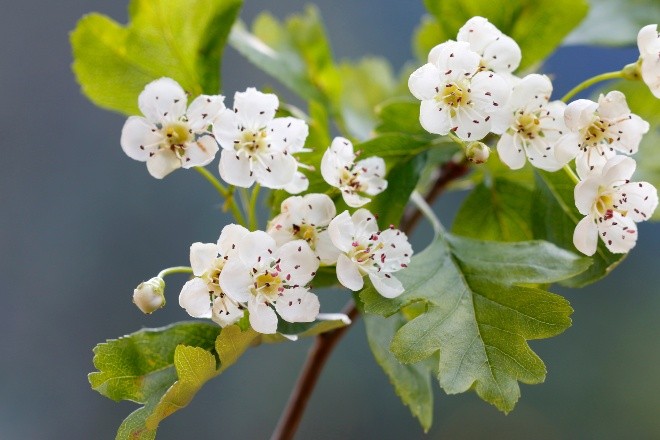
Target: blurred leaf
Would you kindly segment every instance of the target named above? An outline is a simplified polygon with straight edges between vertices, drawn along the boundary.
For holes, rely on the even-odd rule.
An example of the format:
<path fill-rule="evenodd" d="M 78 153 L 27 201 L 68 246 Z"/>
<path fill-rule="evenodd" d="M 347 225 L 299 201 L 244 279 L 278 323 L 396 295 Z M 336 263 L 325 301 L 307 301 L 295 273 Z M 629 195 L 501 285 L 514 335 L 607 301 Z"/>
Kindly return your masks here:
<path fill-rule="evenodd" d="M 73 55 L 73 70 L 84 94 L 98 106 L 128 114 L 138 114 L 137 99 L 146 84 L 163 76 L 171 77 L 180 83 L 183 88 L 195 96 L 203 92 L 211 94 L 219 92 L 220 63 L 222 52 L 230 29 L 242 5 L 242 0 L 132 0 L 129 6 L 129 24 L 124 26 L 101 14 L 91 14 L 81 18 L 71 36 Z"/>
<path fill-rule="evenodd" d="M 462 204 L 456 216 L 452 226 L 452 232 L 458 235 L 479 239 L 509 242 L 529 240 L 533 238 L 531 226 L 531 211 L 533 191 L 514 182 L 501 178 L 496 178 L 481 182 L 475 187 Z"/>
<path fill-rule="evenodd" d="M 660 3 L 656 0 L 590 0 L 590 9 L 585 21 L 566 38 L 566 44 L 613 45 L 621 45 L 636 44 L 637 34 L 642 27 L 653 22 L 656 23 L 660 17 Z"/>
<path fill-rule="evenodd" d="M 443 31 L 435 18 L 430 15 L 426 14 L 422 17 L 421 22 L 415 30 L 413 36 L 413 51 L 417 59 L 422 63 L 426 63 L 428 55 L 432 48 L 444 41 L 443 38 Z M 456 40 L 456 35 L 452 35 L 450 39 Z"/>
<path fill-rule="evenodd" d="M 575 250 L 573 243 L 573 233 L 577 224 L 584 216 L 578 212 L 574 200 L 574 193 L 575 183 L 563 172 L 557 172 L 553 173 L 537 170 L 537 185 L 538 191 L 533 199 L 532 210 L 532 229 L 535 238 L 549 241 L 563 248 Z M 592 283 L 604 277 L 622 261 L 626 254 L 611 254 L 600 239 L 597 250 L 591 258 L 593 263 L 587 270 L 572 278 L 561 281 L 561 284 L 571 287 L 581 287 Z"/>
<path fill-rule="evenodd" d="M 424 251 L 413 258 L 408 268 L 397 275 L 405 287 L 405 293 L 394 299 L 383 298 L 372 288 L 366 288 L 360 294 L 366 312 L 389 316 L 406 306 L 422 300 L 428 309 L 403 326 L 394 336 L 391 349 L 398 360 L 406 364 L 419 362 L 439 352 L 438 378 L 441 386 L 447 393 L 452 394 L 474 389 L 480 397 L 505 412 L 512 410 L 520 394 L 518 381 L 530 384 L 541 383 L 545 378 L 546 370 L 542 361 L 527 345 L 527 340 L 546 338 L 559 334 L 570 325 L 571 306 L 562 297 L 540 289 L 523 286 L 534 283 L 550 283 L 573 276 L 585 270 L 589 263 L 588 259 L 580 258 L 549 243 L 537 241 L 514 243 L 485 242 L 448 235 L 446 241 L 440 237 Z"/>
<path fill-rule="evenodd" d="M 510 36 L 520 45 L 523 57 L 519 69 L 525 69 L 544 59 L 558 47 L 566 35 L 578 25 L 587 14 L 588 6 L 586 0 L 495 0 L 491 1 L 473 0 L 424 0 L 427 9 L 436 19 L 439 31 L 435 45 L 450 39 L 455 40 L 459 29 L 473 16 L 484 16 L 504 33 Z M 422 24 L 422 28 L 418 33 L 418 44 L 429 44 L 436 30 L 427 24 Z"/>
<path fill-rule="evenodd" d="M 419 122 L 420 106 L 419 101 L 412 101 L 408 99 L 398 99 L 387 101 L 377 108 L 378 119 L 378 123 L 375 130 L 380 133 L 391 133 L 415 135 L 430 139 L 439 138 L 439 136 L 431 134 L 424 129 Z"/>
<path fill-rule="evenodd" d="M 363 316 L 369 345 L 376 361 L 381 367 L 389 379 L 396 393 L 405 405 L 409 407 L 411 412 L 419 421 L 426 433 L 431 426 L 433 418 L 433 391 L 431 385 L 431 374 L 433 370 L 433 365 L 431 359 L 412 365 L 405 365 L 400 363 L 391 352 L 389 348 L 394 335 L 407 321 L 400 312 L 387 318 L 367 313 Z"/>

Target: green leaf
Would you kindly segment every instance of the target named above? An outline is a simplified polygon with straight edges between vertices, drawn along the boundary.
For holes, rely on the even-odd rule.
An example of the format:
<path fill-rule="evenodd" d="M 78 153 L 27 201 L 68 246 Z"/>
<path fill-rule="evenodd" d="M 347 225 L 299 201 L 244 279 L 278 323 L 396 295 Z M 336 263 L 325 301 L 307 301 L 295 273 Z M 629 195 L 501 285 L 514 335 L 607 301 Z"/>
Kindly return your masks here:
<path fill-rule="evenodd" d="M 413 51 L 417 59 L 421 62 L 426 63 L 428 55 L 432 48 L 444 41 L 443 38 L 443 31 L 438 23 L 433 16 L 426 14 L 422 18 L 421 22 L 415 30 L 413 37 Z M 455 35 L 450 38 L 455 40 L 456 36 Z"/>
<path fill-rule="evenodd" d="M 411 412 L 419 421 L 426 433 L 431 426 L 433 418 L 433 391 L 431 385 L 431 373 L 433 369 L 432 361 L 428 360 L 412 365 L 401 364 L 394 356 L 389 349 L 390 344 L 394 335 L 407 321 L 401 313 L 386 318 L 371 314 L 363 315 L 368 342 L 375 359 L 387 376 L 392 384 L 396 393 L 405 405 L 409 407 Z"/>
<path fill-rule="evenodd" d="M 299 338 L 311 337 L 340 328 L 350 325 L 351 322 L 346 315 L 340 314 L 320 314 L 314 322 L 306 323 L 290 323 L 280 319 L 278 323 L 278 333 L 270 335 L 261 335 L 261 342 L 268 343 L 275 343 L 279 342 L 290 341 L 292 336 Z M 282 336 L 287 335 L 288 337 Z"/>
<path fill-rule="evenodd" d="M 71 35 L 73 55 L 73 70 L 84 94 L 93 102 L 101 107 L 129 114 L 138 114 L 137 97 L 147 83 L 164 76 L 173 78 L 194 96 L 203 92 L 211 94 L 219 92 L 220 59 L 230 29 L 242 5 L 242 0 L 132 0 L 129 7 L 130 22 L 124 26 L 101 14 L 90 14 L 80 20 Z"/>
<path fill-rule="evenodd" d="M 424 251 L 413 258 L 408 268 L 397 275 L 406 290 L 399 298 L 384 299 L 369 287 L 360 293 L 366 312 L 388 316 L 409 305 L 421 301 L 427 306 L 426 310 L 406 324 L 395 334 L 390 350 L 403 364 L 420 362 L 439 352 L 438 377 L 441 386 L 447 393 L 452 394 L 474 389 L 480 397 L 506 412 L 512 410 L 520 394 L 518 381 L 529 384 L 540 383 L 545 379 L 546 370 L 542 360 L 528 347 L 527 340 L 546 338 L 559 334 L 569 326 L 572 310 L 566 300 L 545 290 L 524 286 L 533 283 L 549 283 L 573 276 L 586 269 L 589 261 L 548 243 L 535 241 L 515 243 L 484 242 L 448 235 L 447 241 L 440 237 Z"/>
<path fill-rule="evenodd" d="M 485 240 L 504 241 L 508 242 L 529 240 L 533 238 L 531 224 L 531 211 L 533 192 L 524 186 L 503 178 L 496 178 L 480 182 L 463 202 L 452 226 L 452 232 L 458 235 Z"/>
<path fill-rule="evenodd" d="M 586 0 L 494 0 L 490 1 L 474 0 L 424 0 L 427 9 L 436 19 L 439 29 L 438 40 L 435 45 L 450 39 L 455 40 L 458 31 L 469 18 L 477 15 L 485 17 L 507 35 L 513 38 L 520 46 L 523 55 L 520 69 L 525 69 L 544 59 L 558 47 L 566 35 L 578 25 L 587 14 L 588 6 Z M 424 36 L 424 40 L 428 45 L 429 37 L 428 33 L 434 31 L 426 25 L 422 25 L 427 28 L 420 31 Z"/>
<path fill-rule="evenodd" d="M 419 101 L 412 101 L 408 99 L 395 99 L 382 104 L 377 110 L 379 122 L 375 130 L 380 133 L 388 133 L 407 134 L 414 135 L 431 139 L 438 138 L 438 136 L 430 134 L 422 127 L 419 121 L 420 104 Z"/>
<path fill-rule="evenodd" d="M 535 238 L 549 241 L 563 248 L 575 250 L 573 243 L 573 233 L 577 224 L 584 216 L 577 211 L 574 200 L 574 182 L 563 172 L 557 172 L 553 173 L 537 170 L 537 186 L 538 192 L 533 199 L 532 212 L 532 227 Z M 570 287 L 581 287 L 592 283 L 604 277 L 622 261 L 626 254 L 611 254 L 600 239 L 596 252 L 591 258 L 592 264 L 589 269 L 572 278 L 564 280 L 560 283 Z"/>
<path fill-rule="evenodd" d="M 577 29 L 572 32 L 566 40 L 566 44 L 611 45 L 620 45 L 635 44 L 639 30 L 646 25 L 657 21 L 660 16 L 660 4 L 655 0 L 590 0 L 590 9 L 586 18 Z"/>

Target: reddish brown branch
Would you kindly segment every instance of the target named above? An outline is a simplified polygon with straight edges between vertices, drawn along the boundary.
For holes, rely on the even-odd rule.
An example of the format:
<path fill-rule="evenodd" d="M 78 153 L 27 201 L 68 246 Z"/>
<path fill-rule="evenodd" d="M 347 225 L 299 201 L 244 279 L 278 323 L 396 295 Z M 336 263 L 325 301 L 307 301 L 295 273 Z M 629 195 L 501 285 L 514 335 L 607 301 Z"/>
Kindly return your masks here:
<path fill-rule="evenodd" d="M 313 345 L 310 350 L 300 375 L 290 396 L 284 411 L 272 435 L 270 440 L 290 440 L 294 437 L 309 399 L 326 362 L 335 346 L 359 316 L 355 303 L 351 300 L 345 305 L 343 313 L 348 315 L 351 320 L 352 324 L 317 336 Z M 440 175 L 427 195 L 426 200 L 430 204 L 442 193 L 450 182 L 466 174 L 469 168 L 465 162 L 457 163 L 451 161 L 442 165 Z M 421 218 L 422 214 L 417 208 L 406 213 L 399 228 L 408 234 L 413 230 Z"/>

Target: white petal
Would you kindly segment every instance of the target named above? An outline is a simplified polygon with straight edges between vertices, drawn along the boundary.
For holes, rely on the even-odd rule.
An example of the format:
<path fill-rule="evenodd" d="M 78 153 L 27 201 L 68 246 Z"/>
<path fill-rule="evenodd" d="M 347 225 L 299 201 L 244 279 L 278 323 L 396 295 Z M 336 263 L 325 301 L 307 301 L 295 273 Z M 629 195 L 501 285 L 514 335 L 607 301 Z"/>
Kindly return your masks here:
<path fill-rule="evenodd" d="M 496 73 L 485 71 L 477 73 L 472 79 L 470 98 L 475 102 L 474 107 L 489 114 L 494 114 L 504 110 L 506 107 L 511 94 L 511 85 L 500 75 Z"/>
<path fill-rule="evenodd" d="M 352 208 L 358 208 L 363 206 L 371 201 L 371 199 L 367 197 L 362 196 L 358 194 L 349 188 L 349 189 L 342 190 L 342 196 L 346 205 Z"/>
<path fill-rule="evenodd" d="M 267 232 L 275 241 L 278 247 L 290 241 L 297 239 L 293 232 L 293 222 L 291 222 L 288 214 L 284 213 L 277 216 L 270 221 Z"/>
<path fill-rule="evenodd" d="M 420 123 L 424 129 L 433 134 L 446 135 L 452 127 L 449 115 L 449 109 L 439 105 L 433 100 L 426 100 L 421 102 L 420 111 Z"/>
<path fill-rule="evenodd" d="M 232 110 L 224 109 L 219 114 L 213 122 L 213 133 L 216 139 L 222 148 L 231 151 L 235 151 L 235 141 L 240 140 L 241 136 L 240 123 L 236 114 Z"/>
<path fill-rule="evenodd" d="M 279 261 L 278 266 L 281 271 L 281 275 L 286 281 L 286 285 L 296 285 L 305 286 L 313 279 L 319 266 L 319 261 L 313 251 L 305 240 L 296 240 L 284 244 L 275 253 L 275 259 Z"/>
<path fill-rule="evenodd" d="M 342 285 L 350 290 L 355 291 L 361 290 L 364 284 L 363 278 L 358 268 L 357 264 L 352 261 L 344 254 L 340 254 L 337 261 L 336 273 L 338 280 Z"/>
<path fill-rule="evenodd" d="M 249 88 L 244 92 L 236 92 L 234 99 L 234 109 L 239 119 L 246 128 L 253 130 L 264 128 L 274 117 L 277 109 L 279 105 L 279 101 L 276 95 L 263 93 L 253 88 Z"/>
<path fill-rule="evenodd" d="M 643 57 L 648 55 L 652 56 L 657 54 L 660 50 L 660 38 L 659 34 L 657 30 L 657 24 L 650 24 L 643 27 L 640 30 L 637 37 L 637 42 L 640 53 Z"/>
<path fill-rule="evenodd" d="M 317 296 L 305 288 L 298 288 L 286 289 L 282 295 L 276 300 L 276 309 L 281 318 L 291 323 L 300 322 L 311 322 L 315 320 L 319 312 L 320 304 Z"/>
<path fill-rule="evenodd" d="M 217 242 L 219 253 L 223 256 L 229 256 L 235 252 L 238 244 L 242 238 L 246 236 L 250 231 L 241 225 L 233 224 L 229 224 L 224 226 Z"/>
<path fill-rule="evenodd" d="M 205 135 L 200 137 L 195 141 L 186 143 L 185 153 L 181 159 L 183 168 L 189 168 L 197 166 L 203 166 L 213 161 L 219 149 L 217 142 L 211 135 Z"/>
<path fill-rule="evenodd" d="M 179 296 L 179 303 L 182 308 L 184 308 L 189 315 L 196 318 L 211 318 L 211 303 L 209 291 L 210 290 L 206 283 L 199 278 L 194 278 L 185 283 Z"/>
<path fill-rule="evenodd" d="M 439 90 L 443 85 L 440 78 L 440 72 L 435 65 L 428 63 L 415 70 L 410 76 L 408 82 L 408 86 L 411 93 L 419 100 L 432 100 L 437 95 Z"/>
<path fill-rule="evenodd" d="M 520 140 L 520 135 L 516 134 L 512 135 L 505 132 L 501 137 L 497 144 L 497 149 L 500 159 L 510 168 L 514 170 L 522 168 L 526 161 L 526 155 Z"/>
<path fill-rule="evenodd" d="M 367 239 L 374 234 L 378 233 L 378 227 L 375 216 L 371 212 L 366 209 L 362 208 L 357 210 L 352 216 L 352 221 L 355 226 L 354 238 L 359 240 L 363 238 Z"/>
<path fill-rule="evenodd" d="M 625 95 L 619 91 L 612 91 L 605 95 L 600 95 L 598 103 L 598 113 L 602 118 L 611 119 L 617 119 L 621 117 L 626 117 L 631 113 L 626 101 Z"/>
<path fill-rule="evenodd" d="M 190 261 L 194 276 L 201 276 L 212 268 L 215 260 L 218 256 L 219 248 L 217 244 L 213 243 L 204 243 L 196 242 L 191 245 L 190 250 Z"/>
<path fill-rule="evenodd" d="M 147 119 L 154 123 L 161 123 L 165 121 L 172 121 L 177 120 L 186 113 L 187 98 L 185 92 L 177 82 L 170 78 L 164 77 L 148 83 L 138 97 L 138 106 Z"/>
<path fill-rule="evenodd" d="M 576 226 L 573 236 L 573 243 L 578 250 L 584 254 L 589 256 L 593 255 L 596 251 L 598 240 L 598 230 L 596 225 L 592 216 L 588 215 L 581 220 Z"/>
<path fill-rule="evenodd" d="M 487 46 L 483 54 L 484 64 L 490 69 L 496 72 L 512 72 L 518 68 L 522 57 L 521 50 L 517 43 L 511 38 L 503 34 L 495 41 L 494 41 Z"/>
<path fill-rule="evenodd" d="M 413 252 L 412 248 L 405 233 L 396 229 L 387 229 L 378 234 L 378 241 L 384 245 L 382 249 L 375 253 L 374 257 L 375 261 L 380 262 L 380 266 L 381 272 L 396 272 L 406 267 L 410 263 Z"/>
<path fill-rule="evenodd" d="M 577 133 L 572 132 L 568 133 L 561 135 L 554 143 L 554 151 L 556 159 L 560 162 L 566 164 L 575 158 L 579 152 L 580 145 Z"/>
<path fill-rule="evenodd" d="M 224 101 L 224 96 L 218 95 L 211 96 L 207 95 L 201 95 L 195 98 L 188 108 L 186 114 L 190 127 L 194 132 L 205 131 L 218 117 L 225 108 Z"/>
<path fill-rule="evenodd" d="M 340 253 L 340 250 L 333 244 L 328 231 L 327 230 L 319 233 L 315 244 L 315 251 L 320 259 L 321 264 L 327 265 L 331 265 L 335 264 Z"/>
<path fill-rule="evenodd" d="M 370 273 L 369 277 L 376 290 L 385 298 L 394 298 L 402 294 L 404 291 L 402 284 L 395 276 L 385 273 Z"/>
<path fill-rule="evenodd" d="M 478 53 L 483 53 L 483 52 L 487 46 L 503 35 L 501 31 L 484 17 L 476 16 L 469 19 L 459 30 L 457 36 L 457 40 L 460 41 L 469 43 L 472 50 Z"/>
<path fill-rule="evenodd" d="M 598 175 L 602 173 L 603 168 L 609 159 L 615 156 L 615 152 L 608 148 L 602 148 L 588 147 L 586 153 L 580 150 L 575 158 L 576 170 L 579 177 L 583 179 L 593 175 Z"/>
<path fill-rule="evenodd" d="M 259 267 L 274 259 L 274 253 L 276 249 L 276 244 L 273 238 L 269 236 L 266 232 L 260 231 L 255 231 L 247 234 L 240 240 L 237 246 L 239 258 L 249 268 Z"/>
<path fill-rule="evenodd" d="M 382 158 L 374 156 L 367 158 L 356 163 L 355 166 L 360 172 L 358 175 L 357 179 L 360 184 L 360 191 L 372 196 L 378 194 L 387 189 L 388 183 L 384 178 L 386 171 L 385 166 L 385 162 Z"/>
<path fill-rule="evenodd" d="M 656 188 L 648 182 L 632 182 L 624 185 L 617 188 L 615 199 L 616 206 L 619 211 L 626 211 L 628 216 L 635 222 L 640 222 L 650 219 L 658 204 L 658 196 Z"/>
<path fill-rule="evenodd" d="M 212 320 L 224 328 L 237 322 L 244 316 L 244 310 L 235 302 L 226 296 L 223 298 L 218 297 L 214 299 L 212 309 Z"/>
<path fill-rule="evenodd" d="M 628 180 L 630 180 L 636 169 L 636 161 L 630 157 L 617 155 L 608 160 L 607 164 L 602 169 L 602 181 L 605 185 L 610 186 L 614 184 L 621 184 Z"/>
<path fill-rule="evenodd" d="M 181 167 L 181 160 L 170 150 L 162 149 L 157 151 L 151 156 L 146 161 L 148 172 L 154 177 L 158 179 L 162 179 L 173 171 Z"/>
<path fill-rule="evenodd" d="M 486 136 L 489 132 L 491 127 L 490 122 L 486 120 L 487 116 L 478 111 L 467 106 L 461 106 L 456 109 L 456 114 L 454 118 L 452 118 L 452 123 L 457 129 L 453 132 L 461 139 L 470 141 L 473 140 L 479 140 Z"/>
<path fill-rule="evenodd" d="M 243 155 L 237 155 L 234 151 L 222 150 L 219 165 L 219 171 L 220 175 L 224 181 L 232 185 L 248 188 L 255 182 L 255 177 L 250 168 L 250 161 Z"/>
<path fill-rule="evenodd" d="M 165 141 L 160 131 L 157 127 L 144 118 L 136 116 L 130 116 L 123 126 L 120 141 L 123 151 L 132 159 L 144 162 L 158 145 Z"/>
<path fill-rule="evenodd" d="M 297 168 L 297 162 L 293 156 L 289 154 L 285 154 L 281 152 L 272 152 L 272 154 L 264 154 L 260 156 L 262 163 L 255 163 L 253 167 L 255 179 L 264 187 L 277 189 L 282 188 L 292 182 L 296 174 Z"/>
<path fill-rule="evenodd" d="M 597 223 L 598 231 L 603 241 L 610 252 L 615 253 L 626 253 L 634 247 L 636 243 L 638 234 L 636 225 L 631 218 L 623 216 L 617 212 L 613 212 L 611 217 Z"/>
<path fill-rule="evenodd" d="M 351 217 L 348 211 L 344 211 L 333 219 L 330 223 L 328 228 L 328 232 L 332 242 L 338 249 L 344 252 L 349 252 L 352 246 L 353 238 L 355 234 L 355 226 Z"/>
<path fill-rule="evenodd" d="M 641 71 L 643 81 L 647 84 L 655 98 L 660 98 L 660 55 L 652 56 L 651 54 L 649 57 L 642 60 Z M 658 51 L 659 55 L 660 51 Z"/>
<path fill-rule="evenodd" d="M 271 334 L 276 333 L 278 321 L 277 316 L 274 310 L 263 302 L 259 301 L 254 297 L 251 297 L 248 303 L 249 319 L 251 325 L 254 330 L 260 333 L 267 334 Z"/>
<path fill-rule="evenodd" d="M 526 76 L 513 88 L 509 105 L 514 109 L 519 109 L 536 110 L 548 103 L 553 90 L 552 84 L 550 80 L 546 75 L 535 74 L 531 74 Z"/>
<path fill-rule="evenodd" d="M 595 113 L 598 107 L 598 104 L 592 101 L 584 99 L 579 99 L 568 104 L 565 110 L 564 117 L 566 125 L 571 131 L 577 131 L 584 127 L 590 125 L 594 118 Z"/>
<path fill-rule="evenodd" d="M 625 154 L 635 154 L 638 150 L 641 141 L 644 134 L 648 132 L 650 127 L 649 123 L 645 121 L 636 115 L 632 114 L 622 120 L 620 119 L 608 128 L 608 134 L 612 140 L 611 147 Z"/>
<path fill-rule="evenodd" d="M 296 153 L 303 149 L 309 130 L 307 123 L 303 120 L 291 117 L 277 118 L 269 122 L 267 128 L 270 140 L 273 146 L 281 150 L 286 150 L 290 153 Z"/>
<path fill-rule="evenodd" d="M 433 48 L 429 54 L 429 63 L 436 65 L 443 78 L 444 83 L 457 81 L 457 80 L 472 76 L 478 69 L 480 64 L 481 58 L 477 53 L 470 49 L 470 45 L 465 42 L 448 41 Z"/>
<path fill-rule="evenodd" d="M 596 176 L 592 178 L 588 178 L 579 182 L 574 189 L 574 196 L 575 204 L 579 212 L 584 215 L 588 215 L 590 214 L 594 204 L 599 195 L 599 180 Z"/>
<path fill-rule="evenodd" d="M 223 292 L 228 295 L 234 300 L 238 302 L 246 302 L 251 296 L 251 290 L 253 279 L 250 273 L 251 268 L 242 263 L 239 258 L 230 258 L 225 265 L 220 274 L 219 281 L 220 286 Z"/>
<path fill-rule="evenodd" d="M 335 137 L 331 143 L 330 150 L 336 154 L 340 161 L 340 162 L 348 164 L 349 163 L 353 163 L 355 159 L 354 149 L 352 143 L 348 139 L 341 137 Z"/>
<path fill-rule="evenodd" d="M 555 156 L 552 145 L 548 144 L 548 139 L 540 137 L 536 137 L 532 139 L 527 140 L 527 146 L 526 150 L 527 156 L 531 164 L 537 168 L 545 170 L 545 171 L 554 172 L 562 168 L 565 164 L 558 161 Z"/>
<path fill-rule="evenodd" d="M 294 176 L 290 183 L 286 184 L 282 189 L 291 194 L 298 194 L 307 190 L 309 186 L 309 181 L 307 177 L 301 172 L 297 171 Z"/>
<path fill-rule="evenodd" d="M 332 149 L 328 148 L 322 157 L 321 166 L 321 173 L 324 180 L 331 186 L 336 187 L 340 187 L 340 181 L 341 171 L 345 165 L 348 166 L 352 164 L 352 161 L 348 163 L 342 161 L 338 155 L 334 153 Z"/>
<path fill-rule="evenodd" d="M 315 193 L 310 193 L 301 198 L 301 201 L 298 214 L 303 222 L 306 224 L 317 226 L 327 226 L 336 215 L 336 209 L 334 203 L 330 197 L 325 194 Z M 287 202 L 285 201 L 283 205 Z"/>

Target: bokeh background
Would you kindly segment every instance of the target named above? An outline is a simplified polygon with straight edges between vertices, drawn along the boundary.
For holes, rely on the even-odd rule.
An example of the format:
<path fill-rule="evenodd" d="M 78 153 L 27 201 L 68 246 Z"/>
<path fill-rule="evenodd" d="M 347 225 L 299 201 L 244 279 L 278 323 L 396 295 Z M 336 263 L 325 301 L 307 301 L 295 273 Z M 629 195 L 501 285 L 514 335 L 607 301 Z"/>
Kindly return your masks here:
<path fill-rule="evenodd" d="M 0 439 L 112 439 L 120 421 L 137 406 L 126 402 L 114 403 L 91 390 L 85 375 L 93 370 L 91 349 L 96 343 L 148 326 L 157 326 L 188 318 L 176 300 L 182 278 L 169 280 L 169 307 L 152 316 L 143 316 L 131 303 L 132 288 L 164 267 L 187 263 L 188 246 L 195 241 L 213 241 L 228 218 L 220 213 L 215 193 L 196 173 L 179 171 L 162 181 L 150 178 L 144 166 L 127 158 L 118 145 L 124 117 L 97 108 L 82 96 L 72 74 L 68 34 L 81 15 L 100 10 L 121 22 L 126 22 L 126 1 L 63 0 L 4 2 L 0 16 L 0 140 Z M 370 438 L 491 439 L 660 438 L 660 307 L 658 259 L 660 225 L 642 224 L 638 246 L 610 278 L 581 291 L 554 289 L 567 296 L 575 309 L 573 326 L 561 336 L 532 345 L 549 367 L 546 384 L 522 387 L 522 398 L 515 410 L 506 417 L 471 393 L 448 397 L 436 386 L 435 423 L 426 437 L 397 397 L 369 351 L 360 321 L 334 353 L 311 400 L 298 437 L 302 439 Z M 162 422 L 159 439 L 266 439 L 275 424 L 309 347 L 309 341 L 251 349 L 235 366 L 203 388 L 189 407 Z M 383 54 L 399 69 L 412 55 L 408 38 L 423 12 L 421 1 L 356 0 L 351 2 L 319 2 L 337 58 L 356 58 L 367 53 Z M 569 46 L 552 57 L 543 70 L 557 75 L 555 91 L 560 94 L 582 79 L 635 60 L 636 49 L 594 49 Z M 229 48 L 224 65 L 225 95 L 252 85 L 273 84 Z M 261 9 L 270 9 L 279 17 L 303 8 L 303 1 L 248 1 L 241 17 L 249 21 Z M 437 209 L 444 222 L 451 222 L 460 194 L 439 201 Z M 337 310 L 346 300 L 346 294 L 322 293 L 325 311 Z M 422 228 L 415 237 L 419 250 L 429 230 Z"/>

